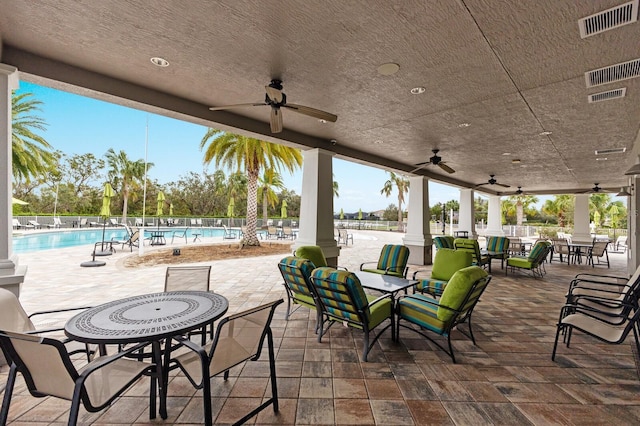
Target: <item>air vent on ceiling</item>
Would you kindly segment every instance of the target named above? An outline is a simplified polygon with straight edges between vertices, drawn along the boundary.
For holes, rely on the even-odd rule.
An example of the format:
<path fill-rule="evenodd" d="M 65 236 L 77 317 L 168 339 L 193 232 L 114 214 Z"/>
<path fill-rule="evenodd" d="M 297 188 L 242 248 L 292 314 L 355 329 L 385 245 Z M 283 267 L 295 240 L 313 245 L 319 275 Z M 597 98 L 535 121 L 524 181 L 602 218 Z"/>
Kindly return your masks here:
<path fill-rule="evenodd" d="M 626 96 L 626 88 L 620 88 L 604 92 L 588 95 L 588 103 L 592 103 L 610 100 L 620 98 Z"/>
<path fill-rule="evenodd" d="M 640 59 L 635 59 L 630 61 L 586 72 L 585 74 L 586 84 L 587 87 L 592 87 L 619 81 L 637 77 L 640 76 Z"/>
<path fill-rule="evenodd" d="M 638 17 L 638 0 L 634 0 L 581 19 L 578 21 L 581 39 L 606 31 L 631 23 L 636 22 Z"/>
<path fill-rule="evenodd" d="M 597 150 L 595 151 L 595 155 L 607 155 L 612 154 L 625 153 L 626 151 L 626 147 L 622 148 L 617 148 L 607 149 Z"/>

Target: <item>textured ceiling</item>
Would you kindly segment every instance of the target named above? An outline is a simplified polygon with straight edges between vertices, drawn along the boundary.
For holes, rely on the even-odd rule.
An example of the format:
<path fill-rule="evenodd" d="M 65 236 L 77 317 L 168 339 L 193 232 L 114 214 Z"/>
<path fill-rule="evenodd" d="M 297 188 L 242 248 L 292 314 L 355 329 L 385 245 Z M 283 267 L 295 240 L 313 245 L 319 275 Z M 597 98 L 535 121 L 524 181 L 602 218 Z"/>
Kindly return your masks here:
<path fill-rule="evenodd" d="M 35 2 L 0 0 L 1 62 L 16 66 L 27 80 L 219 128 L 230 129 L 295 146 L 327 148 L 341 157 L 409 173 L 432 155 L 432 148 L 439 148 L 443 160 L 457 171 L 450 176 L 432 165 L 416 172 L 444 182 L 470 187 L 488 180 L 491 173 L 510 189 L 484 185 L 478 190 L 510 192 L 520 185 L 526 191 L 541 193 L 568 192 L 592 187 L 595 182 L 612 189 L 629 183 L 623 173 L 636 160 L 640 119 L 640 79 L 636 78 L 587 89 L 584 72 L 640 58 L 640 26 L 637 22 L 581 40 L 577 20 L 617 5 L 621 1 L 499 0 L 430 0 L 376 1 L 240 0 L 218 1 L 43 0 Z M 212 112 L 207 107 L 264 100 L 264 87 L 273 78 L 281 78 L 289 101 L 337 114 L 337 123 L 325 123 L 285 110 L 283 133 L 270 133 L 268 106 Z M 586 95 L 626 86 L 626 98 L 589 104 Z M 596 162 L 595 149 L 627 148 L 627 152 Z M 377 67 L 386 62 L 399 63 L 400 71 L 390 76 L 378 74 Z M 168 68 L 156 68 L 148 59 L 158 55 L 171 62 Z M 424 86 L 425 94 L 411 95 L 410 88 Z"/>

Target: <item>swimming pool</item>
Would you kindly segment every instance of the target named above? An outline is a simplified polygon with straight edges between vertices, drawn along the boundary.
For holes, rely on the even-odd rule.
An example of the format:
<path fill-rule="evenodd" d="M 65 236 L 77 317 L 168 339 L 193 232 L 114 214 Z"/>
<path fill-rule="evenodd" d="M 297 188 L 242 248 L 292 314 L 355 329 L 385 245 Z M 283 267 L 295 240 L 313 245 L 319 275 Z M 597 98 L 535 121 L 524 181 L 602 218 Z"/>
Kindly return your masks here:
<path fill-rule="evenodd" d="M 93 245 L 97 242 L 102 241 L 102 229 L 95 229 L 91 230 L 64 230 L 29 234 L 13 235 L 13 253 L 17 254 L 45 250 L 72 247 L 84 245 Z M 123 229 L 110 229 L 106 228 L 104 235 L 104 240 L 108 241 L 114 238 L 120 240 L 125 239 L 126 231 Z M 187 235 L 193 239 L 193 232 L 199 233 L 203 237 L 206 230 L 206 236 L 224 236 L 224 230 L 220 229 L 198 229 L 190 229 Z M 172 234 L 170 231 L 167 235 L 169 242 Z M 182 231 L 185 229 L 175 228 L 175 231 Z"/>

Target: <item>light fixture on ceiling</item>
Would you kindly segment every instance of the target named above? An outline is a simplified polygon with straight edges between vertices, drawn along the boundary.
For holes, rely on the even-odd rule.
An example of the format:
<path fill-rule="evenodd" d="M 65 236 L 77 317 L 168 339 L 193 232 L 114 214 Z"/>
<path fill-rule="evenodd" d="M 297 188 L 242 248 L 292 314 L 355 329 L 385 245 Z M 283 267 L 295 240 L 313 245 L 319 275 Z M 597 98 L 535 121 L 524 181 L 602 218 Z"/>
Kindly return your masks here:
<path fill-rule="evenodd" d="M 399 64 L 393 63 L 387 63 L 380 65 L 377 70 L 379 74 L 387 76 L 392 75 L 398 72 L 400 68 Z"/>
<path fill-rule="evenodd" d="M 150 58 L 150 60 L 153 64 L 159 67 L 167 67 L 169 66 L 169 62 L 165 59 L 160 57 L 154 57 Z"/>
<path fill-rule="evenodd" d="M 327 122 L 327 120 L 323 119 L 319 119 L 318 121 L 323 124 L 326 124 Z"/>
<path fill-rule="evenodd" d="M 512 162 L 512 164 L 520 164 L 521 162 L 521 160 L 519 159 L 513 159 Z"/>
<path fill-rule="evenodd" d="M 461 128 L 465 128 L 470 126 L 470 123 L 467 123 L 466 122 L 458 124 L 458 127 Z"/>
<path fill-rule="evenodd" d="M 638 162 L 625 172 L 625 175 L 640 175 L 640 156 L 638 156 Z"/>
<path fill-rule="evenodd" d="M 509 152 L 505 152 L 501 154 L 504 156 L 508 156 L 512 154 Z"/>
<path fill-rule="evenodd" d="M 606 161 L 609 159 L 606 157 L 598 157 L 597 156 L 596 161 Z"/>
<path fill-rule="evenodd" d="M 627 189 L 627 187 L 621 187 L 621 188 L 620 192 L 615 195 L 617 196 L 629 196 L 633 195 Z"/>
<path fill-rule="evenodd" d="M 538 134 L 541 136 L 551 135 L 553 133 L 550 131 L 543 131 Z"/>
<path fill-rule="evenodd" d="M 421 86 L 419 87 L 415 87 L 410 90 L 411 94 L 417 95 L 418 94 L 423 94 L 426 90 L 426 88 Z"/>

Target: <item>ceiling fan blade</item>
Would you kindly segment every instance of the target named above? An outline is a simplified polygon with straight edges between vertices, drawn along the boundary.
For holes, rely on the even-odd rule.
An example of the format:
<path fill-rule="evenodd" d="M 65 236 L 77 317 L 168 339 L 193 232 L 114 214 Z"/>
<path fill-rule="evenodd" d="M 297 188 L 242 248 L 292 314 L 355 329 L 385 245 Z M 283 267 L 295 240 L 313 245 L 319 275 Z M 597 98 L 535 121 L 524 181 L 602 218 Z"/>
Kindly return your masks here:
<path fill-rule="evenodd" d="M 279 133 L 282 131 L 283 127 L 282 113 L 280 109 L 278 108 L 272 108 L 271 113 L 270 120 L 271 132 L 274 133 Z"/>
<path fill-rule="evenodd" d="M 476 184 L 475 187 L 476 188 L 486 185 L 490 184 L 487 182 L 484 183 Z"/>
<path fill-rule="evenodd" d="M 331 122 L 336 122 L 338 117 L 335 115 L 324 111 L 309 107 L 301 105 L 286 103 L 288 104 L 281 106 L 290 109 L 299 113 L 319 119 L 324 120 Z"/>
<path fill-rule="evenodd" d="M 265 89 L 268 97 L 273 101 L 277 103 L 281 103 L 282 102 L 283 96 L 282 91 L 273 87 L 269 86 L 265 86 Z"/>
<path fill-rule="evenodd" d="M 509 185 L 500 183 L 496 183 L 494 184 L 505 188 L 509 188 L 511 186 Z"/>
<path fill-rule="evenodd" d="M 229 105 L 217 107 L 210 107 L 209 109 L 212 111 L 222 110 L 238 108 L 254 106 L 263 106 L 267 105 L 263 102 L 259 103 L 249 103 L 239 104 Z"/>
<path fill-rule="evenodd" d="M 430 164 L 431 163 L 428 162 L 424 163 L 417 164 L 414 166 L 418 166 L 416 168 L 410 171 L 410 173 L 415 173 L 415 172 L 424 168 Z"/>
<path fill-rule="evenodd" d="M 438 162 L 438 166 L 445 171 L 450 174 L 455 173 L 455 170 L 450 167 L 444 163 L 443 162 L 440 162 L 439 164 Z"/>

